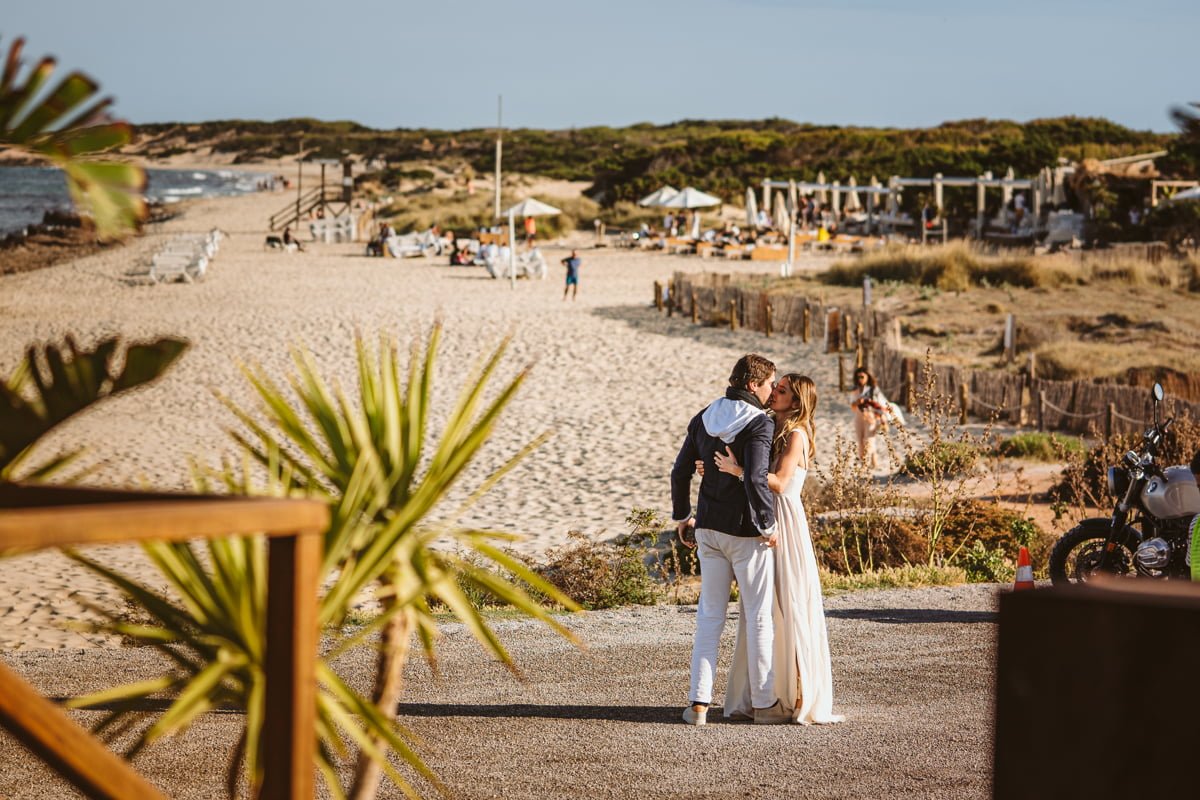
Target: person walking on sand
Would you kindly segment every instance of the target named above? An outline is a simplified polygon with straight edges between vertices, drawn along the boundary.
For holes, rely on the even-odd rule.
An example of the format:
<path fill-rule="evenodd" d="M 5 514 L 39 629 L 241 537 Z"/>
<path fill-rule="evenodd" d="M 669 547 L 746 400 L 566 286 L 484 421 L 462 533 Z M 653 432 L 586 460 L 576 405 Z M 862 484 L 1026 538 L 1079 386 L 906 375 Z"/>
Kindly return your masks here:
<path fill-rule="evenodd" d="M 572 250 L 569 257 L 562 259 L 561 262 L 566 269 L 566 273 L 563 300 L 566 300 L 568 292 L 571 292 L 573 302 L 577 298 L 579 275 L 579 268 L 581 263 L 576 250 Z"/>
<path fill-rule="evenodd" d="M 691 663 L 690 704 L 681 714 L 685 723 L 704 726 L 711 701 L 719 646 L 733 582 L 737 580 L 747 624 L 746 649 L 749 687 L 752 697 L 752 714 L 755 724 L 789 723 L 792 713 L 778 702 L 772 666 L 774 566 L 770 548 L 774 546 L 776 526 L 774 503 L 766 481 L 773 425 L 762 408 L 772 393 L 776 370 L 774 364 L 763 356 L 748 353 L 733 366 L 725 396 L 713 402 L 692 419 L 670 475 L 673 516 L 681 542 L 698 549 L 701 583 Z M 714 456 L 727 448 L 746 466 L 741 479 L 716 469 Z M 691 515 L 690 490 L 698 459 L 708 467 L 701 477 L 695 516 Z"/>
<path fill-rule="evenodd" d="M 884 427 L 890 404 L 876 384 L 874 377 L 865 367 L 858 367 L 853 374 L 854 386 L 851 395 L 850 405 L 855 415 L 855 431 L 860 461 L 869 469 L 876 469 L 879 465 L 879 457 L 877 449 L 876 435 Z"/>
<path fill-rule="evenodd" d="M 800 724 L 831 724 L 844 720 L 833 712 L 832 669 L 818 568 L 801 493 L 815 450 L 814 415 L 818 399 L 814 382 L 808 377 L 791 372 L 777 382 L 767 404 L 773 418 L 772 463 L 766 481 L 773 494 L 778 541 L 774 551 L 774 590 L 773 691 L 784 707 L 791 710 L 791 721 Z M 737 640 L 729 674 L 724 711 L 727 717 L 749 719 L 756 714 L 751 670 L 751 636 L 746 623 L 748 612 L 739 616 Z M 745 474 L 731 448 L 715 455 L 714 463 L 724 473 L 741 479 Z"/>

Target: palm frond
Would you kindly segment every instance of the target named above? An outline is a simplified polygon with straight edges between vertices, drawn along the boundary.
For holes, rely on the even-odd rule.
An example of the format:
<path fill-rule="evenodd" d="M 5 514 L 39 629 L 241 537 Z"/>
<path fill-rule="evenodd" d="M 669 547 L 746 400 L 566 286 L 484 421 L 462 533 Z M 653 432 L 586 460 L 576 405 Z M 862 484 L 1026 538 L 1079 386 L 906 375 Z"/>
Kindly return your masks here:
<path fill-rule="evenodd" d="M 127 123 L 104 121 L 101 114 L 112 103 L 109 98 L 95 99 L 99 89 L 95 81 L 79 72 L 72 72 L 51 90 L 41 93 L 55 69 L 55 60 L 45 57 L 27 73 L 23 81 L 19 80 L 24 39 L 16 39 L 10 47 L 0 87 L 0 146 L 16 147 L 40 156 L 64 170 L 72 198 L 82 212 L 90 214 L 99 236 L 106 239 L 120 236 L 134 228 L 147 215 L 143 193 L 147 176 L 141 168 L 119 163 L 87 161 L 81 159 L 129 143 L 133 129 Z"/>

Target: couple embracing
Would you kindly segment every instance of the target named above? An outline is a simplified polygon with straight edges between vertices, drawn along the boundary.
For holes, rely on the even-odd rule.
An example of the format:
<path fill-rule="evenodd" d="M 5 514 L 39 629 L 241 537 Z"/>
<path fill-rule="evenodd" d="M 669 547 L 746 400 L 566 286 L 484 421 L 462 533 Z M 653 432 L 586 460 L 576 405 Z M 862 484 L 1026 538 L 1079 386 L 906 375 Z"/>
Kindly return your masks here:
<path fill-rule="evenodd" d="M 832 713 L 831 664 L 817 567 L 800 493 L 815 450 L 813 420 L 817 397 L 812 379 L 789 373 L 777 381 L 775 364 L 760 355 L 747 354 L 734 366 L 726 393 L 693 418 L 671 473 L 673 513 L 682 541 L 697 548 L 701 571 L 701 588 L 691 666 L 690 705 L 682 712 L 685 723 L 705 725 L 712 694 L 717 657 L 732 585 L 738 584 L 741 608 L 736 646 L 728 680 L 724 708 L 726 717 L 750 719 L 759 724 L 818 724 L 842 721 Z M 701 477 L 696 514 L 690 515 L 690 486 L 697 470 Z"/>

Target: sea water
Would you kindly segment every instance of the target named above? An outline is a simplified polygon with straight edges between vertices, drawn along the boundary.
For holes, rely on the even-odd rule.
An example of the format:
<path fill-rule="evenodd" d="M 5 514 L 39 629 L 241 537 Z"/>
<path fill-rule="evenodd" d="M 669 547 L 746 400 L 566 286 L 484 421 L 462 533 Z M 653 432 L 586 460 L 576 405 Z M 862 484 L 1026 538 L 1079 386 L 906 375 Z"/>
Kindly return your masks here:
<path fill-rule="evenodd" d="M 64 175 L 60 169 L 45 167 L 0 167 L 0 236 L 22 229 L 28 225 L 40 222 L 46 210 L 68 210 L 72 207 Z M 148 169 L 145 196 L 150 201 L 168 203 L 200 197 L 231 196 L 255 191 L 259 181 L 266 177 L 257 173 L 223 169 L 213 170 Z"/>

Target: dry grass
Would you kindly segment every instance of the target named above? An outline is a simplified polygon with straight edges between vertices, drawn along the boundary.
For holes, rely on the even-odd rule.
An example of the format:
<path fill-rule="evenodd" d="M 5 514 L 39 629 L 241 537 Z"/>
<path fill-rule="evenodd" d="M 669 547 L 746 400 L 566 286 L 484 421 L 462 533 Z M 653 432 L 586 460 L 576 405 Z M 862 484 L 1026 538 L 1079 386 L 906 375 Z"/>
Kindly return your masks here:
<path fill-rule="evenodd" d="M 976 287 L 1000 286 L 1051 289 L 1071 285 L 1081 286 L 1110 282 L 1135 286 L 1159 286 L 1192 290 L 1192 285 L 1200 285 L 1200 265 L 1194 259 L 1183 264 L 1173 261 L 1164 261 L 1157 264 L 1132 258 L 1109 259 L 1106 255 L 989 255 L 967 242 L 956 242 L 944 246 L 930 247 L 895 245 L 867 254 L 856 260 L 836 262 L 822 277 L 825 282 L 838 285 L 861 285 L 863 278 L 869 276 L 878 281 L 891 281 L 936 288 L 943 291 L 966 291 Z"/>
<path fill-rule="evenodd" d="M 907 566 L 889 567 L 853 574 L 846 574 L 822 571 L 820 575 L 822 591 L 825 596 L 831 596 L 851 591 L 872 589 L 913 588 L 932 586 L 942 586 L 962 584 L 968 582 L 968 577 L 964 569 L 954 566 L 905 565 Z"/>

